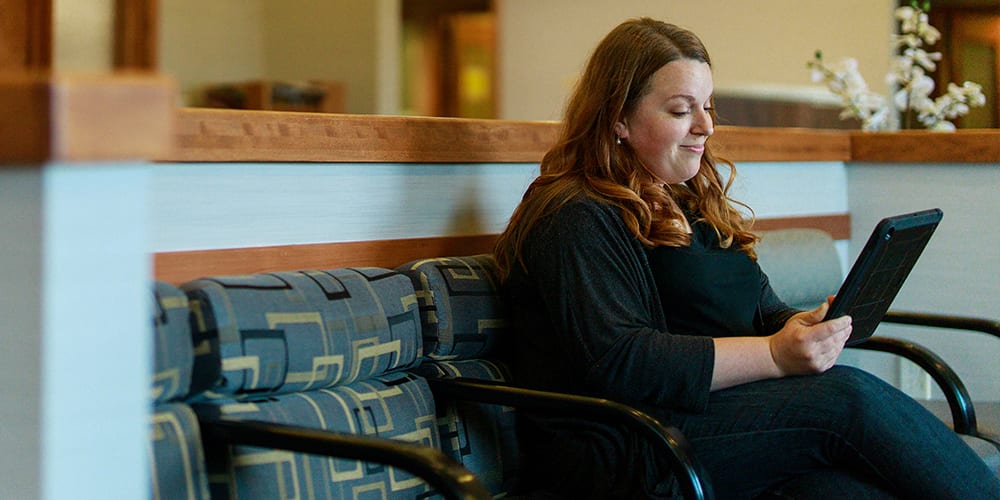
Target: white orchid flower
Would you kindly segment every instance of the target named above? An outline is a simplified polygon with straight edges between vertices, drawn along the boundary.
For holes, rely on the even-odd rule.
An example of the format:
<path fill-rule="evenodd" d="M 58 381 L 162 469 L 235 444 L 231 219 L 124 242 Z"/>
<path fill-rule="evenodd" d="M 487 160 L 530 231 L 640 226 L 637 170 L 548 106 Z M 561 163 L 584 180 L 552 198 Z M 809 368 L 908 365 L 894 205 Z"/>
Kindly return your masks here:
<path fill-rule="evenodd" d="M 922 47 L 938 42 L 942 34 L 929 23 L 929 15 L 915 3 L 910 6 L 898 7 L 893 14 L 900 23 L 900 33 L 891 37 L 892 47 L 899 54 L 892 58 L 885 82 L 897 89 L 889 99 L 870 90 L 859 71 L 856 59 L 846 58 L 831 67 L 824 64 L 821 51 L 816 51 L 814 60 L 807 62 L 813 82 L 824 83 L 829 91 L 838 97 L 843 107 L 841 117 L 861 120 L 863 130 L 885 130 L 898 128 L 898 115 L 893 111 L 898 109 L 905 117 L 914 116 L 925 127 L 932 130 L 955 130 L 955 125 L 948 120 L 967 114 L 971 107 L 984 106 L 986 98 L 978 84 L 966 82 L 961 86 L 951 83 L 944 94 L 935 99 L 930 98 L 936 85 L 928 73 L 935 71 L 943 55 L 939 52 L 929 52 Z"/>
<path fill-rule="evenodd" d="M 943 132 L 954 132 L 956 129 L 955 125 L 951 122 L 946 120 L 941 120 L 934 123 L 927 128 L 932 131 Z"/>

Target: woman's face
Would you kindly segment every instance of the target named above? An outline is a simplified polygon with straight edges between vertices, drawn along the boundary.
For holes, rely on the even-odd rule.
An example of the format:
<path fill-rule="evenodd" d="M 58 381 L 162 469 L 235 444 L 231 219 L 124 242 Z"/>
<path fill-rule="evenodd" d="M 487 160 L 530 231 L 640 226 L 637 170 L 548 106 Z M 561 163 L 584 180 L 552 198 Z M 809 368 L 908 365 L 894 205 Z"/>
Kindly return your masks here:
<path fill-rule="evenodd" d="M 616 124 L 615 130 L 619 137 L 631 147 L 651 174 L 667 184 L 678 184 L 691 178 L 698 172 L 706 141 L 714 131 L 710 110 L 710 99 L 714 90 L 710 66 L 706 63 L 690 59 L 680 59 L 667 63 L 651 76 L 649 93 L 640 98 L 635 108 L 623 121 Z"/>

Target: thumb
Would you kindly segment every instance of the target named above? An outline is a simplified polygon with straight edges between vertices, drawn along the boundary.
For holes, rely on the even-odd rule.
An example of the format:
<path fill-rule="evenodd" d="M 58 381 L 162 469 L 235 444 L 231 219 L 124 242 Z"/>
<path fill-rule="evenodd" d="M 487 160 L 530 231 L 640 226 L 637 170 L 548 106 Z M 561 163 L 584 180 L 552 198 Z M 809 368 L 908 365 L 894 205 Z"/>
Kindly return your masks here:
<path fill-rule="evenodd" d="M 808 312 L 804 315 L 804 319 L 813 324 L 818 323 L 823 321 L 829 309 L 829 302 L 824 302 L 816 308 Z"/>

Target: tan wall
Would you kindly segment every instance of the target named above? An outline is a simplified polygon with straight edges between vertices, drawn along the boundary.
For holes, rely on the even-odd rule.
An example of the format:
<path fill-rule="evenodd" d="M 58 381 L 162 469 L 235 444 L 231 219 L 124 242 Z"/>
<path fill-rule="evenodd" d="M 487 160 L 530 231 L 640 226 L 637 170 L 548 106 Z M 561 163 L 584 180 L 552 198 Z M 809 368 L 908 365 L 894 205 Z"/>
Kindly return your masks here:
<path fill-rule="evenodd" d="M 266 74 L 271 78 L 297 80 L 321 79 L 341 81 L 346 84 L 346 111 L 352 113 L 372 113 L 375 109 L 376 28 L 375 17 L 376 3 L 369 0 L 341 0 L 334 2 L 318 0 L 265 0 L 263 4 L 265 13 L 263 27 L 267 41 L 264 51 Z"/>
<path fill-rule="evenodd" d="M 716 88 L 722 91 L 760 91 L 764 93 L 826 95 L 810 82 L 805 65 L 816 49 L 823 49 L 831 61 L 845 56 L 858 57 L 862 73 L 873 88 L 884 92 L 894 0 L 840 0 L 834 3 L 817 0 L 574 0 L 499 0 L 500 119 L 559 119 L 563 103 L 591 49 L 612 28 L 624 19 L 644 15 L 663 19 L 696 31 L 707 45 L 714 59 Z M 204 82 L 233 81 L 258 78 L 287 79 L 333 79 L 347 82 L 347 112 L 391 114 L 398 113 L 399 0 L 161 0 L 161 70 L 175 77 L 187 94 Z M 111 0 L 55 0 L 56 68 L 106 71 L 110 66 Z"/>
<path fill-rule="evenodd" d="M 259 78 L 265 74 L 265 63 L 262 54 L 265 44 L 264 33 L 261 27 L 263 16 L 263 0 L 169 0 L 160 2 L 160 70 L 176 78 L 187 103 L 193 102 L 202 85 L 208 82 L 232 82 Z"/>
<path fill-rule="evenodd" d="M 112 42 L 113 26 L 112 22 L 113 0 L 53 0 L 53 68 L 64 71 L 107 72 L 112 68 Z"/>
<path fill-rule="evenodd" d="M 500 17 L 501 107 L 503 117 L 513 119 L 559 119 L 565 99 L 591 50 L 607 32 L 620 22 L 631 17 L 650 16 L 688 28 L 699 34 L 713 57 L 715 83 L 718 90 L 753 88 L 787 89 L 797 91 L 812 85 L 805 64 L 817 49 L 822 49 L 830 60 L 848 56 L 857 58 L 863 75 L 873 89 L 885 90 L 884 78 L 889 65 L 889 35 L 892 29 L 893 0 L 840 0 L 836 2 L 813 0 L 700 0 L 696 2 L 688 0 L 502 0 Z"/>

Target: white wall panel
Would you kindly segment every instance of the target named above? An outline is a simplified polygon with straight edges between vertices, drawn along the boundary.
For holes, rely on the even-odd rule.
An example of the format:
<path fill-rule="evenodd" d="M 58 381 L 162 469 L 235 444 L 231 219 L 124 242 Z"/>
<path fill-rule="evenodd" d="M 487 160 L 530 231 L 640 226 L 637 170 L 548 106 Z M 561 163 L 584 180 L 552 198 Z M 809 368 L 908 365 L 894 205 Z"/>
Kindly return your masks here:
<path fill-rule="evenodd" d="M 152 249 L 156 252 L 279 245 L 496 233 L 502 231 L 527 186 L 539 171 L 536 164 L 348 164 L 261 163 L 255 164 L 162 164 L 154 167 Z M 846 180 L 842 162 L 817 163 L 756 163 L 740 165 L 732 196 L 753 206 L 758 217 L 769 217 L 845 213 L 847 209 Z"/>
<path fill-rule="evenodd" d="M 538 171 L 535 164 L 414 165 L 410 164 L 268 164 L 241 164 L 159 165 L 154 169 L 152 250 L 156 252 L 224 248 L 497 233 L 502 230 L 526 188 Z"/>
<path fill-rule="evenodd" d="M 1000 225 L 997 221 L 1000 204 L 997 190 L 1000 185 L 1000 164 L 851 164 L 848 168 L 848 186 L 852 219 L 851 256 L 860 251 L 869 233 L 879 219 L 889 215 L 934 207 L 942 208 L 945 215 L 934 236 L 893 304 L 894 309 L 947 313 L 1000 319 Z M 884 326 L 877 333 L 905 337 L 927 346 L 945 358 L 966 382 L 974 399 L 1000 400 L 1000 340 L 978 334 L 963 334 L 912 327 Z"/>

